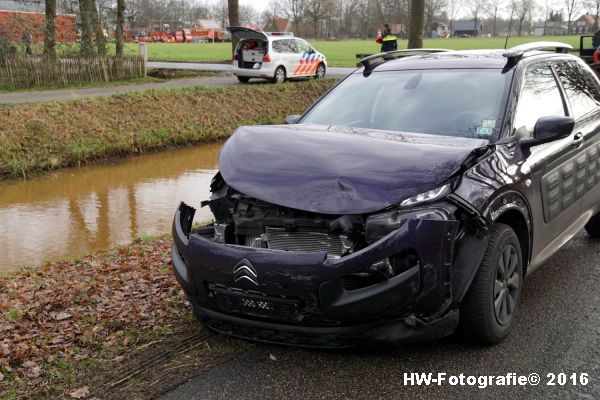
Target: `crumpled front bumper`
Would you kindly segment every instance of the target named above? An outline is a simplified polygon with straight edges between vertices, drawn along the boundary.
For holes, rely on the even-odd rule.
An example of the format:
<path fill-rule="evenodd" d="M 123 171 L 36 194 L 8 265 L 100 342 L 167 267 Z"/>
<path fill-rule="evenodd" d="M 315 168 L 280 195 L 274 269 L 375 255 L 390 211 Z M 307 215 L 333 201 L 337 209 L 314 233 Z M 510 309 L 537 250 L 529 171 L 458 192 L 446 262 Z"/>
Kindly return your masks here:
<path fill-rule="evenodd" d="M 173 224 L 173 268 L 177 279 L 189 298 L 197 316 L 209 327 L 223 333 L 255 340 L 313 347 L 331 347 L 348 346 L 366 338 L 389 342 L 424 340 L 445 336 L 454 330 L 458 321 L 458 312 L 452 309 L 452 254 L 458 223 L 451 220 L 412 220 L 375 243 L 353 254 L 337 259 L 328 258 L 326 252 L 292 252 L 222 244 L 212 241 L 214 229 L 210 226 L 191 231 L 191 223 L 195 210 L 183 203 L 178 207 Z M 351 290 L 346 288 L 345 281 L 349 275 L 364 272 L 369 266 L 408 248 L 419 256 L 419 264 L 385 281 Z M 233 270 L 242 265 L 249 266 L 251 279 L 242 279 Z"/>

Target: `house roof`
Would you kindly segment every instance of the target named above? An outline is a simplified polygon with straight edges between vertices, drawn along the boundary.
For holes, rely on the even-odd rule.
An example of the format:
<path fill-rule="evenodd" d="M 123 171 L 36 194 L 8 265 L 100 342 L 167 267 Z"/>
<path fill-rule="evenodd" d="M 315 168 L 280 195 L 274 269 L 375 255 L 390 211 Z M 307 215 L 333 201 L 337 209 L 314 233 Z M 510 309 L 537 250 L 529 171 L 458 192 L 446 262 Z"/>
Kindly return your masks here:
<path fill-rule="evenodd" d="M 223 30 L 223 28 L 220 24 L 220 23 L 213 19 L 198 19 L 196 23 L 196 24 L 199 28 L 210 29 L 219 30 Z"/>
<path fill-rule="evenodd" d="M 480 30 L 482 29 L 482 22 L 478 20 L 476 24 L 473 20 L 469 20 L 471 21 L 456 21 L 454 24 L 454 30 L 457 31 L 471 31 L 475 29 L 475 26 L 477 26 L 477 29 Z"/>
<path fill-rule="evenodd" d="M 584 21 L 589 25 L 594 25 L 594 24 L 596 17 L 592 15 L 588 14 L 584 14 L 576 20 L 571 23 L 572 25 L 579 21 Z M 600 25 L 600 17 L 598 18 L 597 19 L 598 25 Z"/>
<path fill-rule="evenodd" d="M 10 11 L 27 12 L 31 12 L 44 13 L 45 9 L 44 2 L 36 0 L 21 0 L 17 1 L 13 0 L 0 0 L 0 11 Z"/>
<path fill-rule="evenodd" d="M 284 17 L 271 16 L 267 22 L 265 26 L 265 31 L 283 32 L 287 32 L 289 28 L 289 19 Z"/>

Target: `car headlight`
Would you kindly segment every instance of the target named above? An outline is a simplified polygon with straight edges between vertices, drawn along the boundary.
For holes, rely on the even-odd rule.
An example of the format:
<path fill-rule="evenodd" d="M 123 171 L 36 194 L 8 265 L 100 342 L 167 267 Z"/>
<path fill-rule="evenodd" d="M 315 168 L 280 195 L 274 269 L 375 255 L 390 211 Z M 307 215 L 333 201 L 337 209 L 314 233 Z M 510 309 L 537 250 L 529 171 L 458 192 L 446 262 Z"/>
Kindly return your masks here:
<path fill-rule="evenodd" d="M 401 202 L 400 206 L 404 207 L 417 205 L 422 203 L 434 201 L 439 199 L 447 195 L 450 191 L 451 185 L 449 183 L 440 187 L 433 189 L 412 197 L 408 198 Z"/>
<path fill-rule="evenodd" d="M 367 243 L 372 243 L 386 236 L 393 231 L 398 229 L 410 219 L 448 220 L 449 216 L 447 211 L 441 208 L 430 207 L 432 208 L 425 208 L 406 210 L 398 209 L 388 212 L 372 215 L 367 218 L 365 225 L 365 235 Z"/>

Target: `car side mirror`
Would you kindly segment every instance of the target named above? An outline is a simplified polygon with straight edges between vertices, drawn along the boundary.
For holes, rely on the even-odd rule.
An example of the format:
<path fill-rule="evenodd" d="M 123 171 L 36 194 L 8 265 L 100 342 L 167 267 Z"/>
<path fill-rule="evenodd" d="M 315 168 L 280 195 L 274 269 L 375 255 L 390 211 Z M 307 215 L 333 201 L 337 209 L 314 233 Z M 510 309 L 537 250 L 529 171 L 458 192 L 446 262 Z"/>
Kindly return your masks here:
<path fill-rule="evenodd" d="M 301 117 L 301 115 L 290 115 L 286 117 L 285 116 L 284 122 L 285 120 L 285 124 L 297 124 Z"/>
<path fill-rule="evenodd" d="M 533 138 L 520 140 L 521 146 L 528 147 L 534 146 L 540 144 L 554 141 L 568 137 L 572 132 L 575 124 L 574 119 L 570 117 L 542 117 L 537 120 L 534 129 Z"/>

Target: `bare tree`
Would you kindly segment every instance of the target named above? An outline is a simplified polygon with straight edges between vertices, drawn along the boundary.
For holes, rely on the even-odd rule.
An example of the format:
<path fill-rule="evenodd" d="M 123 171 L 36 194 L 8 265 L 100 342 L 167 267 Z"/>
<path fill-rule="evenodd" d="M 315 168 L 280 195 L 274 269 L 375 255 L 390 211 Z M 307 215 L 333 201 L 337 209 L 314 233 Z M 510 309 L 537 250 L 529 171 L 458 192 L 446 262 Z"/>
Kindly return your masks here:
<path fill-rule="evenodd" d="M 499 11 L 504 7 L 504 0 L 491 0 L 490 5 L 490 13 L 493 19 L 492 30 L 492 36 L 496 36 L 497 34 L 497 20 Z"/>
<path fill-rule="evenodd" d="M 90 8 L 89 3 L 94 0 L 79 0 L 79 4 L 81 23 L 81 53 L 85 56 L 91 56 L 93 53 L 93 38 L 92 19 L 90 15 Z"/>
<path fill-rule="evenodd" d="M 445 0 L 425 0 L 425 9 L 424 13 L 425 17 L 425 23 L 424 21 L 425 30 L 428 34 L 433 28 L 434 20 L 439 16 L 444 6 Z"/>
<path fill-rule="evenodd" d="M 314 39 L 318 38 L 319 32 L 319 24 L 325 15 L 326 9 L 326 5 L 324 1 L 320 0 L 305 0 L 305 14 L 307 18 L 311 21 L 313 27 Z"/>
<path fill-rule="evenodd" d="M 56 42 L 55 38 L 56 28 L 55 18 L 56 14 L 56 0 L 45 0 L 45 17 L 44 40 L 44 54 L 53 59 L 56 58 Z"/>
<path fill-rule="evenodd" d="M 461 7 L 461 0 L 448 0 L 447 2 L 446 11 L 449 21 L 449 28 L 452 35 L 453 32 L 453 27 L 454 21 Z"/>
<path fill-rule="evenodd" d="M 239 4 L 238 0 L 227 0 L 228 4 L 228 17 L 230 26 L 240 26 L 239 13 Z M 237 45 L 238 41 L 236 37 L 232 38 L 232 55 Z"/>
<path fill-rule="evenodd" d="M 465 5 L 473 19 L 473 23 L 474 27 L 473 32 L 476 37 L 478 33 L 478 24 L 479 26 L 481 16 L 489 9 L 489 5 L 488 0 L 466 0 Z"/>
<path fill-rule="evenodd" d="M 119 60 L 123 57 L 124 49 L 124 29 L 125 11 L 126 9 L 125 4 L 125 0 L 117 0 L 116 25 L 116 55 Z"/>
<path fill-rule="evenodd" d="M 303 0 L 285 0 L 284 3 L 285 12 L 288 17 L 292 22 L 293 31 L 298 33 L 302 16 L 304 11 L 305 1 Z"/>
<path fill-rule="evenodd" d="M 567 25 L 568 33 L 571 33 L 571 24 L 574 16 L 579 12 L 581 7 L 580 0 L 563 0 L 563 2 L 567 16 Z"/>
<path fill-rule="evenodd" d="M 95 40 L 98 54 L 102 55 L 106 55 L 106 42 L 103 29 L 96 4 L 95 0 L 88 0 L 87 4 L 89 8 L 89 13 L 94 32 Z"/>
<path fill-rule="evenodd" d="M 408 48 L 423 48 L 423 28 L 425 12 L 425 0 L 412 0 L 411 7 L 411 14 L 409 31 Z"/>
<path fill-rule="evenodd" d="M 516 5 L 515 10 L 517 18 L 519 23 L 518 30 L 518 36 L 522 36 L 523 23 L 531 11 L 531 9 L 534 5 L 533 0 L 517 0 L 515 4 Z"/>
<path fill-rule="evenodd" d="M 351 37 L 354 25 L 352 24 L 359 21 L 356 15 L 359 11 L 360 0 L 340 0 L 340 16 L 341 30 L 347 37 Z"/>

